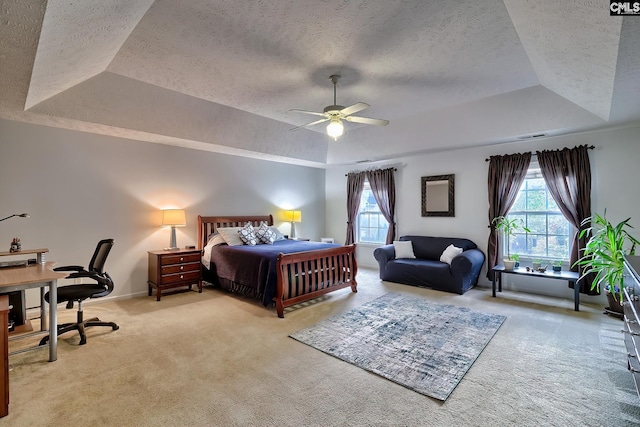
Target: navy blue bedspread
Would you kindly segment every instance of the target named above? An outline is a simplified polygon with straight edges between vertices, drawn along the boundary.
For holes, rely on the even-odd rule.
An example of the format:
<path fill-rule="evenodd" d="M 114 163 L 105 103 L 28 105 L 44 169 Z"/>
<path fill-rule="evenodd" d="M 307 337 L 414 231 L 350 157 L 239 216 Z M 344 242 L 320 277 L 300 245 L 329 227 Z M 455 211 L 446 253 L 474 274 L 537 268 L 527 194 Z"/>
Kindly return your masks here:
<path fill-rule="evenodd" d="M 212 248 L 211 255 L 212 269 L 219 278 L 227 279 L 245 288 L 254 290 L 253 294 L 257 295 L 265 306 L 269 305 L 272 301 L 276 291 L 277 276 L 276 261 L 278 254 L 300 252 L 337 247 L 341 245 L 327 243 L 291 240 L 280 240 L 271 245 L 263 244 L 252 246 L 245 245 L 239 246 L 231 246 L 223 245 Z"/>

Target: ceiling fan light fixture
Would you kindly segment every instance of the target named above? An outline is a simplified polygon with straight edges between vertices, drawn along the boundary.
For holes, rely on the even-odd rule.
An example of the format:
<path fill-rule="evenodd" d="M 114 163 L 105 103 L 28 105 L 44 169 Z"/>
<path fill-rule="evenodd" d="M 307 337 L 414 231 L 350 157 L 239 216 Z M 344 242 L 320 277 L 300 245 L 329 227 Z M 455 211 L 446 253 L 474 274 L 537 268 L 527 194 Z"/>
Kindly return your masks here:
<path fill-rule="evenodd" d="M 327 134 L 332 137 L 336 140 L 341 136 L 344 134 L 344 126 L 340 120 L 338 119 L 332 119 L 328 125 L 327 126 Z"/>

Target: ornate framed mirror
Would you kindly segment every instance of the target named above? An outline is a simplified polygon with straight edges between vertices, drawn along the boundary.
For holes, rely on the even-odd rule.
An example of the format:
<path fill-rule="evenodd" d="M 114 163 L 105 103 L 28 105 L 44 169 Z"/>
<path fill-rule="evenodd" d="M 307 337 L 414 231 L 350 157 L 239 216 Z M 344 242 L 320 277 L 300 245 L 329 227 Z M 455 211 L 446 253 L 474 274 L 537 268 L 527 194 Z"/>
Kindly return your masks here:
<path fill-rule="evenodd" d="M 429 176 L 421 178 L 422 215 L 422 216 L 455 217 L 454 188 L 454 174 L 449 175 Z"/>

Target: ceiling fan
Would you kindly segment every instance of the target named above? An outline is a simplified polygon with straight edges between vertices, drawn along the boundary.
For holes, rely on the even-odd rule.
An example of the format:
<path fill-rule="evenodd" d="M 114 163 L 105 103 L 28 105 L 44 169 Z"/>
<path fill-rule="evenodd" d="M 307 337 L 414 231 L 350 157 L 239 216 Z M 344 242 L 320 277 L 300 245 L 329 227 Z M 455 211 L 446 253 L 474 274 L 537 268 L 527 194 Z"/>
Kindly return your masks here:
<path fill-rule="evenodd" d="M 327 126 L 327 134 L 337 140 L 344 132 L 344 126 L 341 120 L 357 123 L 384 126 L 386 126 L 390 121 L 380 119 L 361 117 L 351 115 L 369 107 L 367 103 L 359 102 L 348 107 L 337 105 L 336 98 L 336 86 L 340 76 L 335 74 L 330 76 L 332 82 L 334 87 L 334 105 L 327 106 L 322 113 L 296 109 L 292 109 L 289 111 L 320 116 L 324 118 L 290 129 L 291 131 L 329 121 L 330 122 Z"/>

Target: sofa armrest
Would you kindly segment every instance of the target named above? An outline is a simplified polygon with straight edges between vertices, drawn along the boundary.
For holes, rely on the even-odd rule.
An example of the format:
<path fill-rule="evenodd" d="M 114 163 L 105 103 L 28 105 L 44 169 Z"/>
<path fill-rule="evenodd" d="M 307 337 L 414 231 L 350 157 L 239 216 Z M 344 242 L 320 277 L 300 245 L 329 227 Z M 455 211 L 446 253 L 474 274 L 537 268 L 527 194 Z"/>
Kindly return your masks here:
<path fill-rule="evenodd" d="M 378 262 L 386 264 L 390 260 L 395 259 L 395 250 L 393 244 L 390 244 L 379 247 L 374 250 L 374 256 Z"/>
<path fill-rule="evenodd" d="M 391 261 L 395 259 L 395 247 L 391 244 L 379 247 L 374 250 L 374 257 L 377 261 L 379 266 L 379 276 L 381 280 L 385 280 L 389 279 L 387 272 L 387 264 Z"/>
<path fill-rule="evenodd" d="M 451 269 L 452 273 L 457 274 L 464 275 L 471 271 L 481 268 L 483 264 L 485 259 L 484 255 L 482 251 L 478 249 L 470 249 L 463 252 L 459 255 L 453 258 L 451 265 Z"/>

